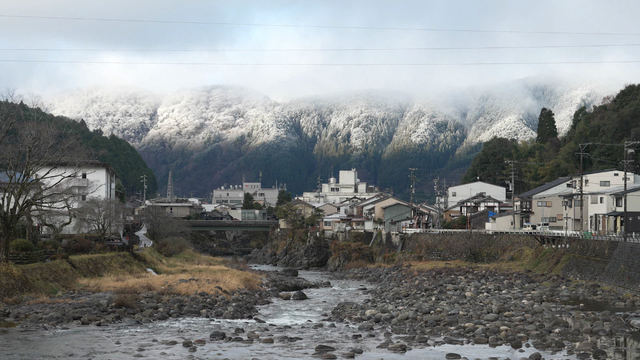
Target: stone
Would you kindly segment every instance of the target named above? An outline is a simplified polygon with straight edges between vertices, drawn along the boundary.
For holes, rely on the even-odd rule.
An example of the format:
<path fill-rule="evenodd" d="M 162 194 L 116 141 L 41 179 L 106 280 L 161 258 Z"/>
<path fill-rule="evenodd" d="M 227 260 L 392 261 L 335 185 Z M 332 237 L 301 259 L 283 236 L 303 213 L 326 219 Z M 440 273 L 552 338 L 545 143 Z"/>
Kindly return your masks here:
<path fill-rule="evenodd" d="M 220 331 L 213 331 L 210 335 L 210 339 L 215 340 L 224 340 L 226 336 L 226 335 L 224 332 Z"/>
<path fill-rule="evenodd" d="M 454 360 L 461 359 L 461 355 L 456 353 L 448 353 L 445 355 L 445 359 L 450 360 Z"/>
<path fill-rule="evenodd" d="M 294 300 L 304 300 L 308 299 L 307 295 L 303 292 L 301 291 L 297 291 L 292 295 L 291 299 Z"/>
<path fill-rule="evenodd" d="M 317 346 L 316 346 L 314 350 L 317 352 L 321 353 L 328 352 L 332 352 L 336 350 L 334 347 L 328 345 L 324 345 L 322 344 Z"/>

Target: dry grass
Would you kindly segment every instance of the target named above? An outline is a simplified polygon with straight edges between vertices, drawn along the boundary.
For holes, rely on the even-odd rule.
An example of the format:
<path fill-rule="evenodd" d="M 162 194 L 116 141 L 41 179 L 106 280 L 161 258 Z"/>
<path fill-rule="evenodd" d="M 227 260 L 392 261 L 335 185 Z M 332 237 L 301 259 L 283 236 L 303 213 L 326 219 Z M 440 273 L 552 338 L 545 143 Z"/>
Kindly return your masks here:
<path fill-rule="evenodd" d="M 186 268 L 182 268 L 180 273 L 155 275 L 149 274 L 140 274 L 133 276 L 107 276 L 100 278 L 88 278 L 80 279 L 78 286 L 86 290 L 98 292 L 107 291 L 126 294 L 133 292 L 138 293 L 142 291 L 152 291 L 175 294 L 186 295 L 202 292 L 213 293 L 220 292 L 219 287 L 227 291 L 234 291 L 241 288 L 256 289 L 261 282 L 257 275 L 227 268 L 222 266 L 194 266 Z"/>
<path fill-rule="evenodd" d="M 148 249 L 141 256 L 148 262 L 159 275 L 154 275 L 150 273 L 136 273 L 128 275 L 122 273 L 95 278 L 84 278 L 79 280 L 78 287 L 86 290 L 98 292 L 109 291 L 120 294 L 135 294 L 145 291 L 153 291 L 166 294 L 172 294 L 189 295 L 198 292 L 214 293 L 223 291 L 230 292 L 243 288 L 254 289 L 259 287 L 261 280 L 259 276 L 249 272 L 236 270 L 223 266 L 224 260 L 199 254 L 192 251 L 188 251 L 170 258 L 164 258 L 152 249 Z"/>

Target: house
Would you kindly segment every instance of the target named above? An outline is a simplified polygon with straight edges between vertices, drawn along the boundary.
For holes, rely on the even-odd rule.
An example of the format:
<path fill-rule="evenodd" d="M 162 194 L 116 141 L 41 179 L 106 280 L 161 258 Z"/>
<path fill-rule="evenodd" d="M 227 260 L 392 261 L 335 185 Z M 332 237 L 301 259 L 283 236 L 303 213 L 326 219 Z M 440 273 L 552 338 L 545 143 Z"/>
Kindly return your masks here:
<path fill-rule="evenodd" d="M 319 209 L 320 210 L 322 210 L 324 215 L 331 215 L 339 212 L 339 208 L 334 204 L 321 204 L 315 207 Z"/>
<path fill-rule="evenodd" d="M 410 206 L 405 203 L 394 203 L 383 207 L 384 227 L 384 232 L 402 232 L 404 228 L 408 226 L 412 219 Z"/>
<path fill-rule="evenodd" d="M 288 203 L 293 209 L 298 216 L 305 218 L 315 214 L 317 212 L 315 207 L 307 202 L 297 199 L 295 199 Z M 293 226 L 285 219 L 280 219 L 279 222 L 280 228 L 283 229 L 291 228 Z"/>
<path fill-rule="evenodd" d="M 166 215 L 170 217 L 178 218 L 182 218 L 196 214 L 200 214 L 202 211 L 202 206 L 198 204 L 191 202 L 186 199 L 176 199 L 172 200 L 165 198 L 156 198 L 158 199 L 147 200 L 146 206 L 147 208 L 158 209 Z"/>
<path fill-rule="evenodd" d="M 489 196 L 501 202 L 506 202 L 506 188 L 480 181 L 476 182 L 449 187 L 447 191 L 447 207 L 449 208 L 466 199 L 468 199 L 481 194 L 485 196 Z"/>
<path fill-rule="evenodd" d="M 552 199 L 548 198 L 562 195 L 572 193 L 570 185 L 571 177 L 560 177 L 560 178 L 530 190 L 515 197 L 515 207 L 516 215 L 520 220 L 516 222 L 518 230 L 523 228 L 523 224 L 528 223 L 536 224 L 540 222 L 549 222 L 547 218 L 551 217 L 552 212 L 548 211 L 544 217 L 544 210 L 551 210 L 545 208 L 553 206 L 554 203 L 561 205 L 563 201 L 560 197 Z M 557 208 L 553 213 L 558 218 L 557 214 L 562 214 Z M 568 214 L 559 218 L 569 220 Z M 552 203 L 548 205 L 547 201 Z M 534 196 L 537 199 L 534 201 Z"/>
<path fill-rule="evenodd" d="M 615 206 L 615 195 L 613 200 L 610 195 L 623 191 L 625 180 L 623 171 L 612 169 L 586 173 L 582 175 L 578 174 L 571 176 L 571 183 L 570 185 L 571 193 L 564 196 L 566 211 L 569 215 L 574 214 L 572 220 L 567 222 L 567 231 L 583 231 L 602 232 L 607 230 L 609 226 L 605 224 L 608 220 L 606 214 L 610 212 L 609 210 Z M 633 188 L 640 185 L 640 176 L 632 173 L 627 173 L 626 181 L 628 188 Z M 581 187 L 581 177 L 583 181 L 583 186 Z"/>
<path fill-rule="evenodd" d="M 489 222 L 485 223 L 485 230 L 509 230 L 513 229 L 513 213 L 509 211 L 510 212 L 506 212 L 498 214 L 494 214 L 489 216 Z"/>
<path fill-rule="evenodd" d="M 355 197 L 361 199 L 365 199 L 375 195 L 379 192 L 372 186 L 367 186 L 367 182 L 361 182 L 358 178 L 356 168 L 349 170 L 341 170 L 339 173 L 339 182 L 333 177 L 330 178 L 328 183 L 323 183 L 316 192 L 304 192 L 302 198 L 305 202 L 328 203 L 341 203 L 346 200 Z"/>

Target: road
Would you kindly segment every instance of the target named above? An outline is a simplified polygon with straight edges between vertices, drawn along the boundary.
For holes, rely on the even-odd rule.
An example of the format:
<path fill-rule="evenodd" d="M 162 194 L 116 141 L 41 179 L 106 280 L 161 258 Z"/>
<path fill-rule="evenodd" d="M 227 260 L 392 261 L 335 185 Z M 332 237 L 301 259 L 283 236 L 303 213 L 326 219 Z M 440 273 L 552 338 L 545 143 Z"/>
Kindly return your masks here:
<path fill-rule="evenodd" d="M 145 233 L 147 232 L 147 228 L 145 224 L 140 231 L 134 233 L 139 237 L 140 241 L 140 247 L 149 247 L 153 245 L 153 241 L 146 237 Z"/>

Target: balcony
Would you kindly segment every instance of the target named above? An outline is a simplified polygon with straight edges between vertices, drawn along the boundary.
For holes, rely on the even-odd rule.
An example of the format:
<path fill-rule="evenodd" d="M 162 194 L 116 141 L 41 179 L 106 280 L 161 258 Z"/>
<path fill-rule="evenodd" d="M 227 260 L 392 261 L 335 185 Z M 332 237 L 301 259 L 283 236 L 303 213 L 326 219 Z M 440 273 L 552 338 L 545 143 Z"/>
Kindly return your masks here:
<path fill-rule="evenodd" d="M 85 178 L 69 178 L 63 181 L 62 181 L 60 185 L 65 188 L 69 189 L 70 188 L 75 188 L 80 187 L 84 188 L 89 186 L 89 180 Z"/>

